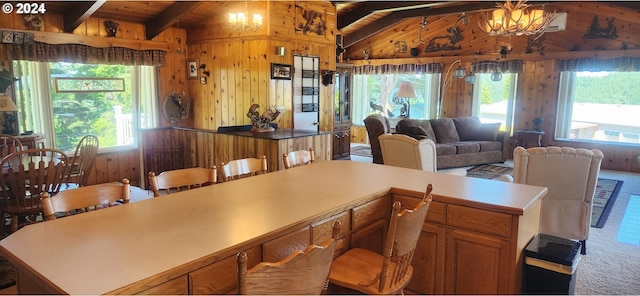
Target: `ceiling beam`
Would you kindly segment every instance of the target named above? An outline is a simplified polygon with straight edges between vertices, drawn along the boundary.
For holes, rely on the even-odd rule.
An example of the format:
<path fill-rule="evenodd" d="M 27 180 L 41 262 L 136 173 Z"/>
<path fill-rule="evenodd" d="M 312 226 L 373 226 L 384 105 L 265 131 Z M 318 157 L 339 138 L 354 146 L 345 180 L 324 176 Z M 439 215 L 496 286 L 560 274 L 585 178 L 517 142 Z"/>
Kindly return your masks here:
<path fill-rule="evenodd" d="M 339 31 L 346 27 L 364 18 L 370 14 L 375 12 L 379 12 L 383 10 L 396 9 L 407 9 L 407 6 L 416 6 L 433 2 L 403 2 L 395 1 L 393 2 L 373 2 L 359 3 L 357 8 L 338 16 L 337 23 L 337 27 Z"/>
<path fill-rule="evenodd" d="M 412 9 L 393 12 L 358 30 L 348 35 L 344 35 L 343 47 L 346 48 L 384 30 L 389 27 L 403 21 L 408 18 L 414 18 L 426 16 L 433 16 L 455 14 L 465 12 L 472 12 L 495 8 L 495 2 L 483 2 L 477 3 L 435 8 L 426 8 Z"/>
<path fill-rule="evenodd" d="M 153 38 L 159 34 L 164 30 L 169 27 L 173 25 L 177 22 L 179 18 L 198 6 L 204 2 L 198 1 L 176 1 L 168 7 L 146 23 L 146 39 L 149 40 Z"/>
<path fill-rule="evenodd" d="M 71 33 L 83 22 L 96 12 L 107 0 L 99 0 L 91 2 L 84 1 L 74 2 L 72 7 L 69 11 L 64 13 L 64 32 Z"/>

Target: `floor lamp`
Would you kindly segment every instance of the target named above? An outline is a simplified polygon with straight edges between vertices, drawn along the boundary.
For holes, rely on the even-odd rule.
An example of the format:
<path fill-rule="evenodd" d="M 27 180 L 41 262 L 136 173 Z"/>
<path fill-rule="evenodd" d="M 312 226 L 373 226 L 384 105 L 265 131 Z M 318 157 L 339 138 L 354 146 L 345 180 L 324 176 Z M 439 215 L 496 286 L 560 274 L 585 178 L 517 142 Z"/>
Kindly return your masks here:
<path fill-rule="evenodd" d="M 15 128 L 16 115 L 12 112 L 17 112 L 18 110 L 17 106 L 9 96 L 0 95 L 0 112 L 2 112 L 2 116 L 0 116 L 0 126 L 2 126 L 2 134 L 17 135 L 19 134 Z"/>

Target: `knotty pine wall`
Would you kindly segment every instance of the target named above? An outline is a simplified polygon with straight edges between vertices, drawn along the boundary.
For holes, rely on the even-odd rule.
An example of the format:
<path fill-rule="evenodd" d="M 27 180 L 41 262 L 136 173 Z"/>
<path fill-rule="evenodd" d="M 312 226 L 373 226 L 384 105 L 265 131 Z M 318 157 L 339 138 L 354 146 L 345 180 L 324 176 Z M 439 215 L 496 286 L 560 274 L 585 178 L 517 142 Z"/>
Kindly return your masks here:
<path fill-rule="evenodd" d="M 271 106 L 284 106 L 285 110 L 277 122 L 280 128 L 294 128 L 293 123 L 292 100 L 293 96 L 292 81 L 270 79 L 271 63 L 293 65 L 293 54 L 319 56 L 321 70 L 335 70 L 335 26 L 336 20 L 335 7 L 328 2 L 278 1 L 251 1 L 248 6 L 248 14 L 259 13 L 263 14 L 264 24 L 258 31 L 247 31 L 234 30 L 228 23 L 228 13 L 236 11 L 245 11 L 245 2 L 229 2 L 220 8 L 220 13 L 211 17 L 200 26 L 187 29 L 188 59 L 205 65 L 210 74 L 205 85 L 201 84 L 199 80 L 189 80 L 190 95 L 194 98 L 194 128 L 214 130 L 221 126 L 230 126 L 252 124 L 246 115 L 250 106 L 255 103 L 259 104 L 261 113 Z M 295 30 L 296 20 L 300 21 L 300 16 L 296 12 L 296 6 L 309 10 L 322 11 L 326 20 L 327 29 L 323 37 L 310 33 L 304 34 Z M 320 131 L 333 131 L 333 85 L 320 86 Z M 286 54 L 282 57 L 276 55 L 276 46 L 286 47 Z"/>
<path fill-rule="evenodd" d="M 186 69 L 186 29 L 168 28 L 153 39 L 153 41 L 166 42 L 169 49 L 166 56 L 166 65 L 158 68 L 158 104 L 160 107 L 162 98 L 173 91 L 188 92 L 188 87 Z M 94 170 L 89 179 L 90 184 L 119 181 L 126 177 L 135 185 L 139 184 L 142 173 L 140 172 L 141 164 L 140 154 L 138 148 L 98 154 Z M 141 24 L 116 20 L 120 25 L 115 38 L 131 42 L 132 48 L 145 41 L 145 26 Z M 104 23 L 105 19 L 92 17 L 88 19 L 75 29 L 73 35 L 104 37 L 107 45 L 113 38 L 107 38 Z M 63 33 L 63 16 L 47 12 L 42 17 L 42 32 Z M 0 18 L 0 28 L 26 30 L 22 16 L 15 14 L 3 14 Z M 7 62 L 8 58 L 2 44 L 0 44 L 0 59 Z M 193 115 L 179 124 L 182 126 L 193 126 Z M 160 115 L 160 126 L 167 126 L 170 124 Z"/>
<path fill-rule="evenodd" d="M 499 52 L 502 46 L 510 46 L 511 50 L 505 60 L 521 59 L 525 61 L 523 73 L 519 76 L 514 126 L 515 130 L 533 128 L 532 120 L 536 117 L 545 117 L 542 127 L 546 132 L 543 139 L 545 145 L 568 146 L 602 150 L 605 156 L 601 168 L 622 171 L 640 172 L 640 167 L 635 160 L 640 153 L 640 149 L 637 145 L 588 143 L 571 141 L 557 141 L 553 139 L 556 111 L 559 73 L 554 69 L 558 60 L 585 57 L 611 58 L 625 56 L 640 57 L 640 12 L 604 3 L 584 2 L 556 2 L 546 6 L 547 11 L 568 12 L 566 31 L 546 33 L 538 40 L 539 44 L 533 44 L 533 37 L 522 36 L 504 37 L 492 37 L 481 31 L 477 25 L 481 13 L 467 13 L 470 21 L 467 26 L 457 23 L 462 32 L 461 49 L 428 53 L 424 52 L 426 43 L 434 37 L 447 35 L 446 28 L 453 26 L 459 15 L 453 15 L 438 17 L 428 17 L 428 26 L 422 33 L 423 45 L 418 38 L 421 18 L 406 20 L 347 48 L 343 62 L 359 65 L 368 64 L 397 64 L 443 62 L 445 71 L 455 60 L 460 59 L 468 71 L 473 60 L 501 60 Z M 471 111 L 472 86 L 464 83 L 463 79 L 451 79 L 450 87 L 445 92 L 442 117 L 470 116 Z M 606 18 L 615 18 L 614 23 L 618 37 L 611 39 L 587 39 L 583 38 L 596 15 L 600 26 L 604 28 L 607 24 Z M 395 53 L 394 42 L 405 41 L 408 48 L 416 47 L 420 49 L 418 57 L 411 57 L 409 53 Z M 352 131 L 352 142 L 366 142 L 366 131 L 363 126 L 353 126 Z M 370 53 L 368 60 L 363 59 L 363 49 Z M 524 53 L 528 43 L 534 51 L 530 53 Z M 509 142 L 512 150 L 515 145 L 515 137 Z M 620 50 L 624 42 L 627 46 L 627 50 Z M 473 55 L 477 51 L 481 51 L 479 56 Z M 573 47 L 580 49 L 572 52 Z"/>

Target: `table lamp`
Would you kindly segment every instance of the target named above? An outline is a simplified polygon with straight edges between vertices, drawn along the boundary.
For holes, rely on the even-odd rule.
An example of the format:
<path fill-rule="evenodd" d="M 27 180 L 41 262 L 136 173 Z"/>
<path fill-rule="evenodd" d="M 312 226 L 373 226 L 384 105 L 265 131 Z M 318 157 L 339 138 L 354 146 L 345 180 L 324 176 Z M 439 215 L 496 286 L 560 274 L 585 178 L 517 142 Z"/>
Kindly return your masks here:
<path fill-rule="evenodd" d="M 9 113 L 19 111 L 16 105 L 10 97 L 4 95 L 0 95 L 0 112 L 3 112 L 2 116 L 0 116 L 0 125 L 2 128 L 2 133 L 12 135 L 18 135 L 17 131 L 14 127 L 15 122 L 17 117 L 13 113 Z"/>
<path fill-rule="evenodd" d="M 404 117 L 409 118 L 410 116 L 410 99 L 416 97 L 415 92 L 413 86 L 411 82 L 402 82 L 397 93 L 394 97 L 394 103 L 401 103 L 402 105 L 400 117 Z"/>

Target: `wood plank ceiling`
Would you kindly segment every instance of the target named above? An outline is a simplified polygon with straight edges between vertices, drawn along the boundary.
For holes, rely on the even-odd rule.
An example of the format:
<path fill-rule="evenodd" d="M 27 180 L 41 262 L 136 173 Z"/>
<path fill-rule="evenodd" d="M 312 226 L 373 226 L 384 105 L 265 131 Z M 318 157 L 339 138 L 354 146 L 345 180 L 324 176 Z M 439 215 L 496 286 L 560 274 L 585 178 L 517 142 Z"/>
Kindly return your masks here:
<path fill-rule="evenodd" d="M 96 1 L 47 1 L 47 10 L 64 15 L 64 32 L 71 32 L 84 21 L 91 16 L 102 18 L 140 23 L 144 24 L 146 28 L 146 39 L 151 39 L 167 27 L 174 26 L 186 28 L 198 26 L 232 1 L 115 1 L 100 0 Z M 495 6 L 497 2 L 479 1 L 330 1 L 337 7 L 337 26 L 343 37 L 342 47 L 346 48 L 409 18 L 421 18 L 425 16 L 433 16 L 465 13 L 491 9 Z M 635 10 L 640 10 L 640 2 L 606 2 L 612 4 Z"/>

